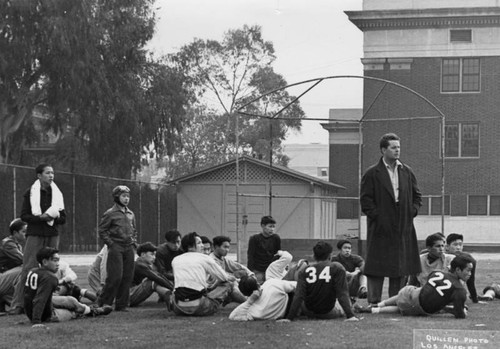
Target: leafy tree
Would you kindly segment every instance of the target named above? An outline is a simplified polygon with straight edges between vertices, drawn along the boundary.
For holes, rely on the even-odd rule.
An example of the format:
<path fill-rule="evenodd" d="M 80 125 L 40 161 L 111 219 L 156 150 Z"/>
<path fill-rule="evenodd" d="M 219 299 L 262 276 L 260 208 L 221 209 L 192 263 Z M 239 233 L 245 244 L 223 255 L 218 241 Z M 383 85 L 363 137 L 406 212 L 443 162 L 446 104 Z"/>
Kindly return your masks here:
<path fill-rule="evenodd" d="M 260 26 L 245 26 L 243 28 L 227 31 L 221 41 L 196 39 L 191 43 L 182 47 L 171 59 L 189 76 L 191 85 L 196 93 L 198 104 L 203 105 L 203 109 L 212 112 L 199 115 L 191 120 L 191 127 L 187 127 L 182 134 L 182 140 L 188 137 L 197 139 L 197 144 L 200 148 L 202 143 L 209 143 L 213 147 L 215 142 L 219 151 L 211 164 L 229 159 L 236 151 L 235 122 L 236 118 L 235 111 L 246 102 L 264 93 L 287 84 L 284 78 L 273 70 L 272 65 L 276 58 L 272 43 L 263 39 Z M 261 153 L 265 148 L 272 149 L 274 154 L 279 154 L 282 142 L 289 127 L 299 131 L 304 114 L 298 102 L 282 114 L 291 120 L 272 120 L 272 127 L 269 119 L 254 117 L 240 117 L 240 147 L 246 153 L 259 153 L 261 157 L 268 159 L 270 152 Z M 260 115 L 272 115 L 293 99 L 286 90 L 253 104 L 247 111 Z M 224 132 L 207 134 L 194 132 L 195 123 L 209 124 Z M 283 157 L 278 156 L 274 159 L 282 159 L 286 162 Z M 191 171 L 196 169 L 191 165 Z"/>
<path fill-rule="evenodd" d="M 155 17 L 153 9 L 154 0 L 5 0 L 0 3 L 0 125 L 1 162 L 9 161 L 14 133 L 27 124 L 35 106 L 43 105 L 50 111 L 46 126 L 60 133 L 69 125 L 73 134 L 71 152 L 83 148 L 95 173 L 126 177 L 141 167 L 141 157 L 152 147 L 157 155 L 172 153 L 178 141 L 189 96 L 183 76 L 178 70 L 167 67 L 164 61 L 155 61 L 144 48 L 154 33 Z M 68 159 L 74 162 L 75 156 L 66 154 L 58 160 L 67 164 Z"/>

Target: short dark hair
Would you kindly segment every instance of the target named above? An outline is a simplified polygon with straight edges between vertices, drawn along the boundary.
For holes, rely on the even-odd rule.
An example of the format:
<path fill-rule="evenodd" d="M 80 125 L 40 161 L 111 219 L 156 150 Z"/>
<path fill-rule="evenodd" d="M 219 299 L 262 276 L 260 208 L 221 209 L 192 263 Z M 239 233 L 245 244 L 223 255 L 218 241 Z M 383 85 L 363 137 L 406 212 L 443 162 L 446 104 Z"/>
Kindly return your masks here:
<path fill-rule="evenodd" d="M 327 242 L 323 241 L 318 241 L 314 247 L 313 246 L 313 251 L 314 259 L 317 261 L 322 261 L 327 260 L 330 254 L 332 253 L 333 249 L 332 245 Z"/>
<path fill-rule="evenodd" d="M 450 264 L 450 271 L 452 272 L 456 271 L 457 268 L 461 270 L 464 270 L 467 266 L 468 263 L 473 264 L 474 262 L 470 255 L 465 254 L 461 255 L 459 255 L 454 258 L 453 259 Z"/>
<path fill-rule="evenodd" d="M 441 233 L 437 232 L 439 233 L 435 233 L 428 236 L 425 241 L 427 247 L 432 247 L 436 241 L 446 241 L 446 240 L 445 236 Z"/>
<path fill-rule="evenodd" d="M 244 275 L 240 280 L 238 285 L 240 292 L 244 295 L 248 297 L 249 296 L 254 292 L 252 291 L 258 290 L 259 286 L 257 281 L 255 277 Z"/>
<path fill-rule="evenodd" d="M 187 234 L 181 239 L 181 247 L 183 251 L 188 252 L 189 247 L 197 246 L 196 245 L 196 237 L 200 237 L 199 236 L 196 232 L 192 232 Z"/>
<path fill-rule="evenodd" d="M 36 259 L 39 264 L 42 265 L 43 260 L 46 259 L 48 260 L 52 258 L 54 254 L 58 253 L 59 251 L 58 249 L 51 247 L 47 247 L 47 246 L 42 248 L 37 252 L 36 257 Z"/>
<path fill-rule="evenodd" d="M 11 222 L 9 226 L 10 234 L 13 235 L 16 231 L 20 231 L 24 226 L 27 226 L 27 223 L 23 221 L 19 218 L 16 218 Z"/>
<path fill-rule="evenodd" d="M 343 239 L 345 240 L 341 240 L 336 244 L 338 245 L 336 245 L 339 250 L 341 250 L 344 244 L 350 244 L 352 247 L 352 242 L 348 240 Z"/>
<path fill-rule="evenodd" d="M 463 235 L 455 233 L 452 233 L 448 235 L 446 239 L 446 242 L 448 245 L 457 240 L 459 240 L 463 241 Z"/>
<path fill-rule="evenodd" d="M 149 252 L 153 252 L 157 251 L 157 247 L 152 243 L 150 242 L 146 242 L 141 244 L 137 247 L 137 251 L 136 251 L 138 256 L 141 256 L 142 253 Z"/>
<path fill-rule="evenodd" d="M 400 141 L 400 138 L 394 133 L 386 133 L 388 134 L 384 134 L 380 139 L 379 143 L 380 149 L 386 148 L 388 147 L 390 143 L 389 142 L 394 140 L 399 141 Z"/>
<path fill-rule="evenodd" d="M 53 166 L 47 163 L 42 163 L 38 165 L 35 169 L 35 171 L 37 175 L 43 173 L 44 169 L 47 167 L 51 167 Z"/>
<path fill-rule="evenodd" d="M 230 244 L 231 240 L 230 237 L 226 236 L 217 236 L 213 238 L 213 243 L 214 247 L 216 246 L 220 246 L 225 242 L 229 242 Z"/>
<path fill-rule="evenodd" d="M 271 216 L 263 216 L 261 219 L 261 223 L 259 224 L 263 225 L 272 224 L 276 224 L 276 223 L 275 219 Z"/>
<path fill-rule="evenodd" d="M 175 230 L 170 230 L 165 233 L 165 240 L 172 243 L 176 241 L 178 237 L 181 237 L 181 235 L 179 231 Z"/>
<path fill-rule="evenodd" d="M 201 239 L 203 244 L 209 243 L 211 247 L 212 245 L 212 241 L 206 236 L 200 236 Z"/>

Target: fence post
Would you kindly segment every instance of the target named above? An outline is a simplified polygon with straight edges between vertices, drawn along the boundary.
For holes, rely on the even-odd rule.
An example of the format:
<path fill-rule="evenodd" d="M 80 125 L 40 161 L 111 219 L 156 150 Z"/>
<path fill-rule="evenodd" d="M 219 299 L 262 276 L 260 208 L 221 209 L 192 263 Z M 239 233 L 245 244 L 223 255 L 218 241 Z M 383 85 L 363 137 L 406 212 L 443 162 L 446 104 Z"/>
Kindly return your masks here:
<path fill-rule="evenodd" d="M 98 242 L 99 236 L 98 232 L 99 220 L 99 181 L 96 177 L 96 225 L 95 229 L 96 245 L 95 243 L 96 252 L 99 252 L 99 240 Z"/>
<path fill-rule="evenodd" d="M 17 216 L 16 212 L 17 208 L 17 200 L 16 202 L 17 191 L 16 172 L 16 167 L 13 167 L 13 217 L 16 218 Z"/>
<path fill-rule="evenodd" d="M 161 187 L 159 186 L 157 186 L 157 217 L 158 215 L 157 222 L 157 247 L 160 243 L 161 239 L 161 198 L 160 191 Z"/>
<path fill-rule="evenodd" d="M 75 175 L 73 172 L 72 177 L 72 184 L 73 188 L 72 199 L 72 206 L 73 210 L 72 215 L 72 240 L 73 252 L 76 252 L 76 231 L 75 233 L 76 225 L 76 220 L 75 215 L 76 209 L 75 204 L 76 206 L 76 182 Z"/>

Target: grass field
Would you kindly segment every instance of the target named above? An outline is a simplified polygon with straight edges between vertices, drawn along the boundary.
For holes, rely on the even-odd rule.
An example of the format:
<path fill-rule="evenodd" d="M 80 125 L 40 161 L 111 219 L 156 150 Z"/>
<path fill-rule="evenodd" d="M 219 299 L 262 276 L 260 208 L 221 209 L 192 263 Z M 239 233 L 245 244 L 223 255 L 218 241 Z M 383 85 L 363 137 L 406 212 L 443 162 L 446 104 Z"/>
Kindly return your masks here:
<path fill-rule="evenodd" d="M 50 323 L 47 330 L 33 330 L 25 315 L 0 317 L 0 348 L 156 348 L 301 348 L 413 348 L 413 329 L 455 330 L 470 331 L 500 331 L 500 300 L 494 301 L 487 304 L 469 304 L 469 314 L 467 319 L 457 320 L 450 315 L 437 315 L 430 317 L 404 317 L 397 315 L 385 315 L 363 314 L 365 318 L 361 322 L 346 323 L 341 320 L 322 321 L 301 319 L 290 323 L 279 323 L 268 321 L 243 323 L 229 321 L 227 317 L 236 304 L 230 304 L 216 316 L 201 318 L 178 317 L 166 311 L 165 306 L 156 302 L 156 298 L 152 298 L 139 308 L 133 308 L 127 313 L 114 312 L 106 317 L 80 319 L 64 323 Z M 499 260 L 480 260 L 477 266 L 476 285 L 479 292 L 490 282 L 500 280 Z M 74 267 L 81 285 L 86 285 L 86 267 Z M 498 343 L 487 348 L 500 348 L 500 333 Z M 446 348 L 443 343 L 439 348 Z M 484 348 L 476 345 L 477 349 Z"/>

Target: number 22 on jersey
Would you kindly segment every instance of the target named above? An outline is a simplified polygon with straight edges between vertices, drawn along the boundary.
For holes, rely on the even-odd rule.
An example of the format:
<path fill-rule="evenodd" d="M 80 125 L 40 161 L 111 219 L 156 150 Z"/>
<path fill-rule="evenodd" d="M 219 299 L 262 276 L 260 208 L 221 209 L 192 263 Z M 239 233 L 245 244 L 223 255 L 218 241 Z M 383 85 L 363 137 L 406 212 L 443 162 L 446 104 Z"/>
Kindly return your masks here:
<path fill-rule="evenodd" d="M 36 290 L 38 285 L 37 286 L 38 280 L 38 274 L 31 271 L 30 271 L 27 277 L 25 285 L 33 290 Z"/>
<path fill-rule="evenodd" d="M 435 272 L 433 277 L 429 278 L 428 283 L 434 287 L 440 296 L 444 296 L 444 294 L 443 290 L 446 290 L 451 288 L 452 284 L 450 280 L 444 279 L 444 274 L 440 272 Z"/>
<path fill-rule="evenodd" d="M 319 278 L 319 280 L 323 280 L 327 283 L 329 283 L 331 279 L 330 272 L 330 266 L 328 266 L 324 267 L 322 271 L 320 273 L 318 277 L 317 274 L 317 270 L 315 267 L 311 266 L 304 271 L 307 275 L 306 282 L 311 283 L 315 283 Z"/>

